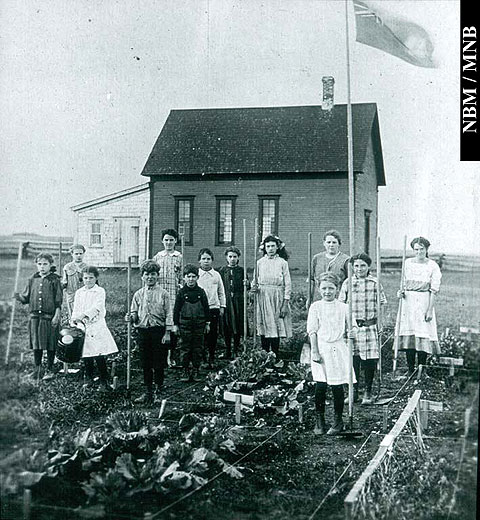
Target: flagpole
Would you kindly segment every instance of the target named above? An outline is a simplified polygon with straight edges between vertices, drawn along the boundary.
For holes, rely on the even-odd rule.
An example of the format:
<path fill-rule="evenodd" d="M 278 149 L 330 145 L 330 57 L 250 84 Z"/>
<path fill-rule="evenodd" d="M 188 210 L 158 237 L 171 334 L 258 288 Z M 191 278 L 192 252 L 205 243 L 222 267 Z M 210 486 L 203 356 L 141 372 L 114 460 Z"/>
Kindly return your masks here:
<path fill-rule="evenodd" d="M 348 8 L 349 0 L 345 0 L 346 38 L 346 55 L 347 77 L 347 145 L 348 179 L 349 220 L 349 243 L 350 257 L 354 255 L 355 231 L 354 196 L 353 148 L 352 123 L 351 88 L 350 65 L 350 45 Z M 352 428 L 353 416 L 353 405 L 354 395 L 353 388 L 353 340 L 349 339 L 349 378 L 348 395 L 350 428 Z M 350 327 L 352 324 L 352 304 L 351 291 L 349 291 L 348 308 Z M 349 269 L 349 278 L 351 283 L 352 269 Z"/>

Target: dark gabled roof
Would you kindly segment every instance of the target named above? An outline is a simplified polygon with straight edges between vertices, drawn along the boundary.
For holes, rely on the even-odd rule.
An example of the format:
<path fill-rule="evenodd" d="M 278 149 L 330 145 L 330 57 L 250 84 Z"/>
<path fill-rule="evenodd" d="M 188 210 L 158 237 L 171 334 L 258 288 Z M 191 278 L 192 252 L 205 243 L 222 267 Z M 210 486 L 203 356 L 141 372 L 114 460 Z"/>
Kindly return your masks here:
<path fill-rule="evenodd" d="M 329 113 L 318 106 L 172 110 L 169 115 L 142 172 L 144 176 L 176 174 L 214 174 L 341 172 L 347 172 L 347 149 L 346 132 L 347 110 L 346 105 L 335 105 Z M 352 105 L 354 160 L 354 171 L 363 171 L 366 152 L 370 138 L 372 137 L 378 184 L 384 186 L 385 180 L 377 110 L 375 103 Z"/>

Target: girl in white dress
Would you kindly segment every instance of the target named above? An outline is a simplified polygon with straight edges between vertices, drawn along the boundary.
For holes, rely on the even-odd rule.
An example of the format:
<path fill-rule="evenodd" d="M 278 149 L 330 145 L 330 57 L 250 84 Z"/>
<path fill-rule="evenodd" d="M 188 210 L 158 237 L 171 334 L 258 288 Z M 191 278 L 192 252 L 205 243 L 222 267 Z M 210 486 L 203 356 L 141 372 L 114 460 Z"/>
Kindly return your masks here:
<path fill-rule="evenodd" d="M 257 332 L 261 339 L 262 348 L 268 351 L 272 350 L 277 356 L 279 351 L 280 338 L 289 338 L 292 334 L 292 324 L 289 303 L 291 292 L 291 279 L 287 260 L 288 256 L 283 243 L 278 237 L 269 234 L 262 242 L 260 247 L 265 255 L 257 261 L 257 276 L 256 283 L 252 285 L 252 292 L 257 292 Z"/>
<path fill-rule="evenodd" d="M 87 384 L 93 382 L 94 361 L 96 361 L 100 376 L 100 382 L 104 388 L 108 388 L 108 373 L 105 356 L 119 351 L 105 321 L 106 310 L 105 305 L 105 290 L 98 285 L 99 272 L 97 268 L 89 265 L 83 269 L 82 273 L 84 286 L 76 291 L 71 319 L 72 323 L 81 322 L 85 323 L 85 340 L 83 354 Z"/>
<path fill-rule="evenodd" d="M 407 363 L 411 374 L 415 369 L 415 358 L 417 353 L 419 365 L 426 365 L 427 354 L 440 354 L 438 339 L 436 319 L 434 305 L 436 295 L 440 288 L 441 272 L 436 262 L 428 258 L 428 250 L 430 243 L 426 238 L 418 237 L 413 239 L 410 245 L 416 256 L 405 261 L 405 267 L 404 290 L 398 293 L 399 298 L 404 298 L 400 314 L 397 320 L 396 329 L 399 334 L 399 341 L 398 350 L 406 350 Z"/>
<path fill-rule="evenodd" d="M 338 279 L 333 273 L 324 273 L 318 277 L 321 300 L 314 302 L 309 309 L 307 321 L 307 332 L 310 338 L 311 350 L 311 367 L 313 379 L 316 383 L 315 388 L 316 423 L 314 434 L 322 434 L 326 432 L 325 413 L 325 405 L 327 385 L 331 387 L 334 401 L 334 412 L 335 418 L 333 426 L 327 431 L 328 436 L 340 433 L 344 427 L 342 415 L 344 407 L 344 396 L 343 385 L 349 383 L 349 349 L 345 339 L 346 326 L 348 318 L 348 305 L 337 300 Z M 356 383 L 355 375 L 352 368 L 352 382 Z M 354 335 L 354 328 L 350 327 L 350 335 Z"/>

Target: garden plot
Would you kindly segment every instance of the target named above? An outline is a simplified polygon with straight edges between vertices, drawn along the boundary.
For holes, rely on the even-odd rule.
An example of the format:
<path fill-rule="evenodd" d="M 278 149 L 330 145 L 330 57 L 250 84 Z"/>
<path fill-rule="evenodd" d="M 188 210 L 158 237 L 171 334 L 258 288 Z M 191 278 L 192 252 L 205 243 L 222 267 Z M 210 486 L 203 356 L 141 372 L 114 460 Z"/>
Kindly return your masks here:
<path fill-rule="evenodd" d="M 457 333 L 458 327 L 439 297 L 438 316 L 451 331 L 441 338 L 445 356 L 464 359 L 464 365 L 456 368 L 453 376 L 434 359 L 418 378 L 391 379 L 391 322 L 385 327 L 382 357 L 384 372 L 380 395 L 395 398 L 386 406 L 354 407 L 353 428 L 363 432 L 363 438 L 354 441 L 313 435 L 313 385 L 296 364 L 304 336 L 305 309 L 301 290 L 296 293 L 295 336 L 280 349 L 283 365 L 271 359 L 250 382 L 245 372 L 211 385 L 216 375 L 201 371 L 206 380 L 193 385 L 179 382 L 180 370 L 168 369 L 164 394 L 152 407 L 140 407 L 132 401 L 141 391 L 141 372 L 134 356 L 131 391 L 124 388 L 126 363 L 123 293 L 125 273 L 104 271 L 103 282 L 111 299 L 107 319 L 121 350 L 115 361 L 120 384 L 116 392 L 82 391 L 81 373 L 56 376 L 52 382 L 37 384 L 26 375 L 32 365 L 28 353 L 22 365 L 19 355 L 27 345 L 25 309 L 19 307 L 14 326 L 14 341 L 10 368 L 2 371 L 0 381 L 3 399 L 0 408 L 1 421 L 9 426 L 1 429 L 1 470 L 3 477 L 2 518 L 21 518 L 26 507 L 31 509 L 31 517 L 43 520 L 71 518 L 167 518 L 272 519 L 344 518 L 344 499 L 377 450 L 381 439 L 391 428 L 415 390 L 420 389 L 426 400 L 442 404 L 442 411 L 430 411 L 424 440 L 429 458 L 419 458 L 412 467 L 428 477 L 422 484 L 391 483 L 411 520 L 417 510 L 426 515 L 428 497 L 437 500 L 434 490 L 443 474 L 447 480 L 441 484 L 442 504 L 456 495 L 450 518 L 470 518 L 459 511 L 474 512 L 472 490 L 476 474 L 475 427 L 479 418 L 473 415 L 460 466 L 466 409 L 471 404 L 478 386 L 478 345 Z M 235 402 L 224 402 L 224 387 L 215 394 L 215 388 L 233 383 L 232 390 L 259 392 L 253 409 L 241 408 L 241 424 L 236 424 Z M 131 421 L 120 439 L 110 421 L 120 413 Z M 303 405 L 302 417 L 297 406 L 290 407 L 289 393 L 303 381 L 303 387 L 291 401 Z M 401 356 L 397 370 L 401 377 L 407 369 Z M 241 479 L 223 470 L 230 465 L 241 474 Z M 234 369 L 223 360 L 219 367 L 232 375 Z M 403 472 L 412 461 L 406 458 L 398 461 Z M 449 301 L 448 275 L 442 297 Z M 332 403 L 327 403 L 327 421 L 331 421 Z M 23 473 L 33 481 L 19 481 L 17 477 Z M 424 496 L 425 508 L 414 508 Z M 391 300 L 397 281 L 392 275 Z M 37 483 L 31 473 L 44 474 Z M 380 506 L 381 493 L 373 500 Z M 166 402 L 160 418 L 162 399 Z M 86 437 L 86 446 L 77 444 Z M 465 325 L 473 321 L 463 316 Z M 215 451 L 216 457 L 205 454 Z"/>

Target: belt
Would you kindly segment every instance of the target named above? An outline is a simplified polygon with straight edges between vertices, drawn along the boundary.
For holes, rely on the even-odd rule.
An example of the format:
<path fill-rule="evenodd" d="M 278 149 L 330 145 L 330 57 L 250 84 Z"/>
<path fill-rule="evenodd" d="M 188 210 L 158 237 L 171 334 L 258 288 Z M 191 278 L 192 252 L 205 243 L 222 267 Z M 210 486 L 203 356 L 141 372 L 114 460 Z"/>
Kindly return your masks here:
<path fill-rule="evenodd" d="M 368 320 L 356 319 L 357 326 L 360 327 L 366 327 L 377 324 L 377 318 L 373 318 Z"/>

